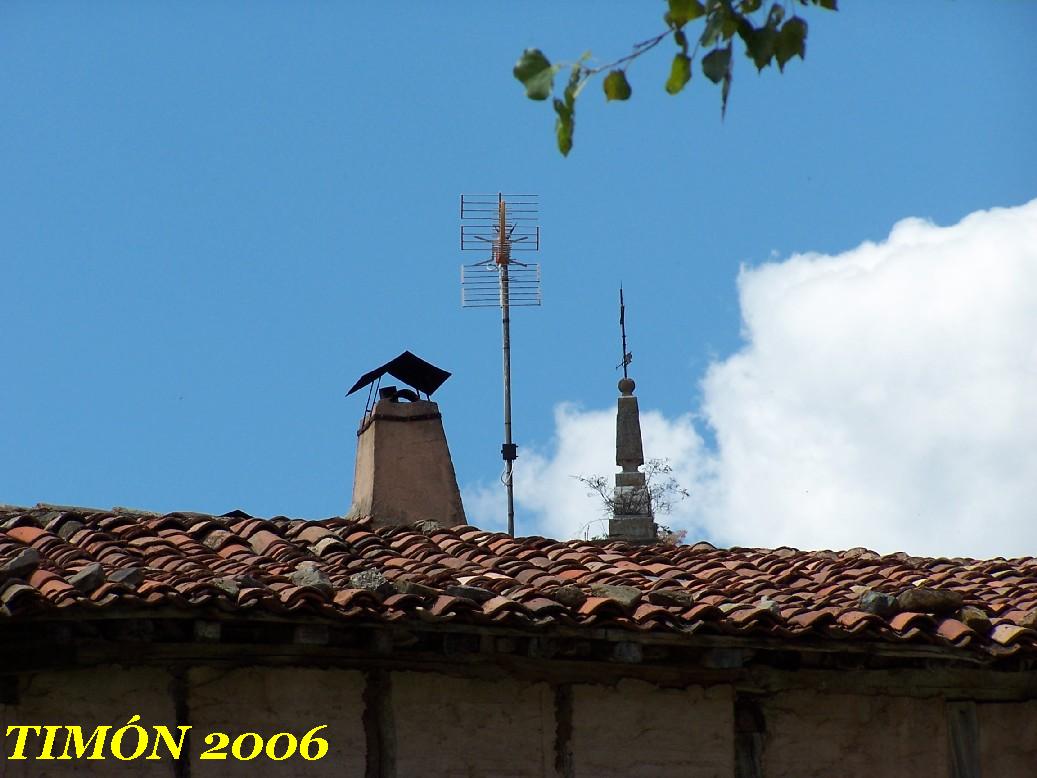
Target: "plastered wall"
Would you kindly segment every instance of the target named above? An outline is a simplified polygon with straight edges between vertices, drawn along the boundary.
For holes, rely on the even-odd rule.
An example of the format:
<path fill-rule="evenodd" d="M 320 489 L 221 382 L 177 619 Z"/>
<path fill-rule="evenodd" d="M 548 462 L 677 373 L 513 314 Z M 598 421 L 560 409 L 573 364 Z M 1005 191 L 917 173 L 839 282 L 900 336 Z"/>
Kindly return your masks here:
<path fill-rule="evenodd" d="M 763 771 L 768 778 L 871 778 L 918 778 L 948 775 L 948 739 L 942 699 L 833 694 L 797 691 L 774 695 L 761 703 L 766 725 Z"/>
<path fill-rule="evenodd" d="M 676 690 L 660 689 L 646 683 L 628 680 L 613 686 L 576 685 L 573 690 L 573 724 L 572 749 L 575 774 L 604 778 L 690 776 L 705 778 L 731 777 L 733 769 L 732 695 L 730 687 L 692 688 Z"/>
<path fill-rule="evenodd" d="M 366 741 L 362 723 L 364 676 L 358 671 L 285 668 L 249 668 L 228 670 L 213 668 L 195 668 L 188 673 L 187 700 L 192 733 L 196 733 L 192 745 L 191 778 L 231 778 L 238 776 L 273 778 L 296 776 L 364 776 Z M 320 723 L 329 725 L 318 734 L 329 742 L 328 754 L 317 762 L 304 762 L 297 756 L 279 762 L 260 757 L 248 762 L 233 760 L 201 760 L 197 757 L 205 748 L 204 735 L 213 731 L 223 731 L 232 737 L 246 731 L 259 733 L 266 739 L 279 732 L 289 731 L 299 736 Z"/>
<path fill-rule="evenodd" d="M 171 675 L 159 669 L 138 669 L 127 671 L 116 668 L 40 673 L 22 677 L 19 684 L 17 705 L 0 705 L 0 732 L 6 733 L 11 725 L 80 725 L 87 739 L 96 727 L 107 725 L 117 728 L 124 726 L 133 714 L 140 714 L 142 722 L 172 725 L 175 717 L 170 688 Z M 169 778 L 172 774 L 169 762 L 142 760 L 124 762 L 109 758 L 101 760 L 42 761 L 33 759 L 10 761 L 14 737 L 4 739 L 5 750 L 0 760 L 0 777 L 5 778 L 45 778 L 74 776 L 132 776 Z M 52 754 L 60 755 L 65 746 L 67 733 L 62 731 L 56 741 Z M 41 751 L 34 735 L 26 755 L 36 755 Z"/>
<path fill-rule="evenodd" d="M 401 776 L 439 775 L 445 778 L 476 776 L 498 776 L 502 778 L 535 778 L 554 775 L 554 746 L 556 731 L 553 690 L 547 683 L 532 683 L 503 679 L 497 682 L 451 678 L 429 673 L 394 673 L 392 677 L 392 707 L 395 720 L 397 773 Z M 430 753 L 435 755 L 435 770 L 430 770 Z"/>
<path fill-rule="evenodd" d="M 741 778 L 908 778 L 1037 775 L 1037 703 L 975 703 L 975 753 L 982 769 L 955 773 L 949 751 L 947 702 L 941 698 L 793 691 L 748 697 L 755 714 L 746 720 L 758 729 L 746 738 L 745 695 L 737 696 L 730 686 L 662 688 L 643 682 L 561 684 L 513 679 L 459 678 L 436 673 L 303 668 L 192 668 L 173 672 L 158 668 L 112 668 L 27 674 L 18 678 L 17 702 L 0 705 L 0 725 L 80 725 L 88 735 L 97 726 L 121 727 L 136 713 L 145 727 L 189 722 L 192 728 L 184 759 L 118 761 L 110 756 L 102 760 L 9 761 L 13 738 L 5 738 L 0 778 L 55 778 L 69 776 L 159 776 L 173 778 L 282 776 L 382 778 L 417 776 L 535 778 L 674 776 Z M 286 730 L 299 736 L 318 723 L 329 725 L 320 734 L 331 744 L 327 756 L 314 763 L 300 760 L 200 761 L 205 734 L 256 732 L 265 738 Z M 757 749 L 748 759 L 744 751 L 748 742 Z M 25 752 L 39 754 L 38 739 Z"/>
<path fill-rule="evenodd" d="M 1037 776 L 1037 702 L 1016 703 L 988 704 L 977 705 L 980 735 L 980 753 L 984 776 Z"/>

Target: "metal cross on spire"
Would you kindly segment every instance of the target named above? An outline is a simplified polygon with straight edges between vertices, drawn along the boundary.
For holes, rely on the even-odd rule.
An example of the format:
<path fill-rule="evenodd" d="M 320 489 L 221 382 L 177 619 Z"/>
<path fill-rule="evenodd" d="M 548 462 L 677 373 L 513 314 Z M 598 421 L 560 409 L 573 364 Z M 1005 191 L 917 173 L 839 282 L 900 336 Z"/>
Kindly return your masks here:
<path fill-rule="evenodd" d="M 622 367 L 624 378 L 628 378 L 627 366 L 632 362 L 632 353 L 627 350 L 627 343 L 625 329 L 625 307 L 622 284 L 619 291 L 620 309 L 619 325 L 620 324 L 622 344 L 622 361 L 616 368 Z"/>

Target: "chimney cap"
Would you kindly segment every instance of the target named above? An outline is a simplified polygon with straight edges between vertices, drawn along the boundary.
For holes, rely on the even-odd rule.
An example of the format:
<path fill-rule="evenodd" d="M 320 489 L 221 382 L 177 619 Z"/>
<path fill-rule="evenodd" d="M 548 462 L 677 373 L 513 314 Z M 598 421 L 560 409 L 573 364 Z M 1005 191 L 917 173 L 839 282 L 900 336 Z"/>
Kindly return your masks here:
<path fill-rule="evenodd" d="M 405 351 L 398 356 L 361 376 L 347 393 L 346 397 L 368 385 L 387 373 L 430 397 L 452 374 L 418 357 L 409 351 Z"/>

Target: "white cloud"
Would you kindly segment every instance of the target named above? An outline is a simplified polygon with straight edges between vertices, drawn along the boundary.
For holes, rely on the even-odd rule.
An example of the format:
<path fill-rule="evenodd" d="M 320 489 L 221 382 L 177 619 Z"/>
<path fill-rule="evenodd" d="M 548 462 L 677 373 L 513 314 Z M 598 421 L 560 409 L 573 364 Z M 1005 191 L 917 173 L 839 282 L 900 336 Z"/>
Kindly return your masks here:
<path fill-rule="evenodd" d="M 592 536 L 604 533 L 600 500 L 588 495 L 588 487 L 573 477 L 615 473 L 615 409 L 586 411 L 572 404 L 564 403 L 555 408 L 555 435 L 549 456 L 531 446 L 515 465 L 515 488 L 517 507 L 536 516 L 535 527 L 518 527 L 523 534 L 539 533 L 555 537 Z M 700 437 L 695 432 L 690 415 L 669 420 L 657 411 L 642 411 L 641 418 L 644 446 L 650 457 L 668 459 L 674 468 L 674 475 L 682 484 L 709 483 L 711 462 Z M 504 529 L 504 520 L 484 521 L 489 517 L 502 517 L 506 514 L 504 490 L 497 484 L 481 484 L 464 490 L 463 498 L 469 519 L 488 529 Z M 684 524 L 690 520 L 690 506 L 697 506 L 702 497 L 698 493 L 683 509 Z"/>
<path fill-rule="evenodd" d="M 718 449 L 710 453 L 694 430 L 691 414 L 670 420 L 655 412 L 642 412 L 646 456 L 667 457 L 696 498 L 680 505 L 671 522 L 720 543 L 759 546 L 792 545 L 803 548 L 867 546 L 883 551 L 982 556 L 1037 553 L 1037 200 L 1023 206 L 974 213 L 950 228 L 910 218 L 895 225 L 888 238 L 833 256 L 804 254 L 741 271 L 739 289 L 746 344 L 738 353 L 711 366 L 703 380 L 704 401 L 699 416 L 715 430 Z M 556 410 L 556 439 L 550 452 L 527 454 L 516 481 L 521 506 L 538 514 L 540 532 L 572 537 L 595 508 L 571 473 L 614 473 L 614 409 L 586 411 L 566 404 Z"/>

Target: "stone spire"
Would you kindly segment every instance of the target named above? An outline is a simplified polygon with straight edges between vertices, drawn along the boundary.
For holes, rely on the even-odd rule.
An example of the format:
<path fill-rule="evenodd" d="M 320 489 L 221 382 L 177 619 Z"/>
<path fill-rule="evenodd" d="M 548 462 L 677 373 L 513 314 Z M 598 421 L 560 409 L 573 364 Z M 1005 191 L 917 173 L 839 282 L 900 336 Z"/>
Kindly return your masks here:
<path fill-rule="evenodd" d="M 655 542 L 656 533 L 650 493 L 647 487 L 645 474 L 639 470 L 644 461 L 638 402 L 634 395 L 635 381 L 627 376 L 627 367 L 633 358 L 626 348 L 625 321 L 625 309 L 622 287 L 620 293 L 620 325 L 622 333 L 623 357 L 622 365 L 624 376 L 618 383 L 620 395 L 617 402 L 616 447 L 616 463 L 622 470 L 616 474 L 613 498 L 613 513 L 609 523 L 609 539 L 640 543 Z"/>
<path fill-rule="evenodd" d="M 613 540 L 625 540 L 631 542 L 654 542 L 656 535 L 650 496 L 646 483 L 645 474 L 638 469 L 644 462 L 638 403 L 637 398 L 633 394 L 635 383 L 632 379 L 625 377 L 619 381 L 620 395 L 618 399 L 616 434 L 616 463 L 622 470 L 615 475 L 615 486 L 613 499 L 614 511 L 609 523 L 609 538 Z"/>

